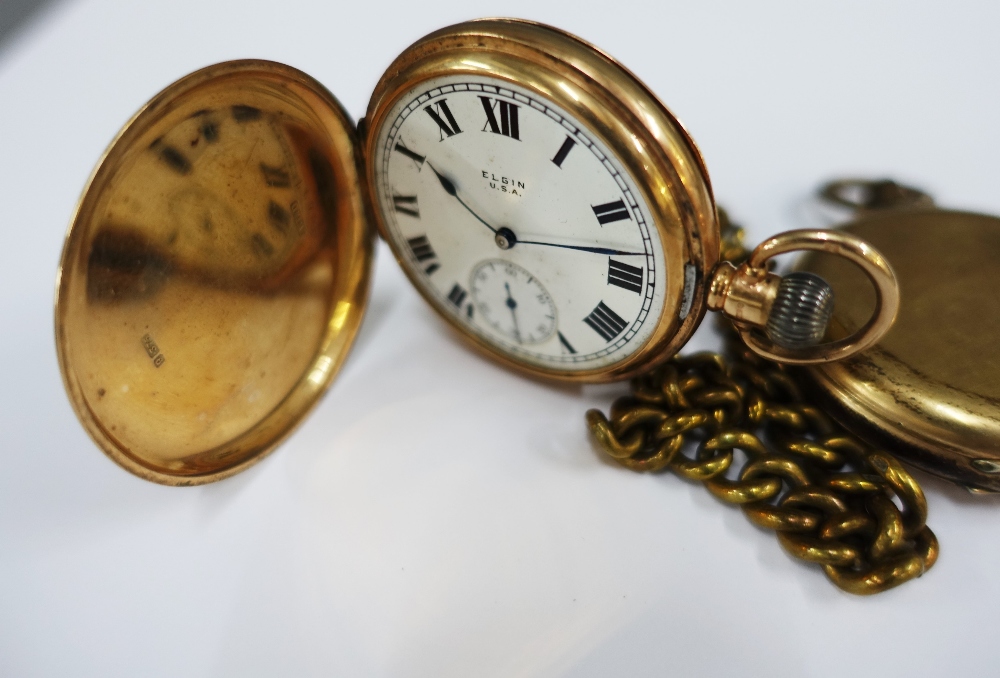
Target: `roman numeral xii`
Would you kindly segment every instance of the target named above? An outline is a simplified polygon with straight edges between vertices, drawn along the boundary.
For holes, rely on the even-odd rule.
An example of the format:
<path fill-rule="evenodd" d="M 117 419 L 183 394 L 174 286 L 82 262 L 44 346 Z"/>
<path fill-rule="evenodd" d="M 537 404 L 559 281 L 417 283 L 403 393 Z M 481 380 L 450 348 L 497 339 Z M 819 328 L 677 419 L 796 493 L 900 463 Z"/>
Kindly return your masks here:
<path fill-rule="evenodd" d="M 502 100 L 495 100 L 489 97 L 479 96 L 487 118 L 482 131 L 488 131 L 519 140 L 518 106 Z"/>

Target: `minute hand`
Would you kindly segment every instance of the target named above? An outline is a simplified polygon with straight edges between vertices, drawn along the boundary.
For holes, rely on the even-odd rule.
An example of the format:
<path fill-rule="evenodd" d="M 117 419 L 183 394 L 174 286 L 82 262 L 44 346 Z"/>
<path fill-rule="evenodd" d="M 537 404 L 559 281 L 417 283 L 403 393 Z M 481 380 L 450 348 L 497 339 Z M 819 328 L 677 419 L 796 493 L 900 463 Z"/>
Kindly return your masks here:
<path fill-rule="evenodd" d="M 646 252 L 639 252 L 625 251 L 608 248 L 572 245 L 548 242 L 535 241 L 517 240 L 517 243 L 523 245 L 539 245 L 569 249 L 605 255 L 634 256 L 645 256 Z"/>

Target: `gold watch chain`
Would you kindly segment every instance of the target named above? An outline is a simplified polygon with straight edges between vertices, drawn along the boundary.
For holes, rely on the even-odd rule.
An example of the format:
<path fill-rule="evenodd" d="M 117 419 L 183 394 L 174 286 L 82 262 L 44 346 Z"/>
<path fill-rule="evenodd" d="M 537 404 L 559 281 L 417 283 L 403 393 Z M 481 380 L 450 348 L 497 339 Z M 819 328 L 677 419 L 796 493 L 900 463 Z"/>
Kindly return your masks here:
<path fill-rule="evenodd" d="M 892 455 L 870 449 L 805 400 L 788 367 L 763 358 L 741 344 L 728 326 L 726 355 L 705 352 L 674 359 L 631 382 L 631 394 L 614 402 L 609 417 L 597 409 L 587 412 L 588 427 L 603 451 L 628 469 L 650 472 L 669 470 L 685 479 L 702 482 L 717 499 L 740 506 L 754 525 L 775 531 L 782 546 L 794 557 L 821 565 L 829 579 L 844 591 L 860 595 L 877 594 L 920 576 L 935 563 L 939 551 L 937 539 L 926 525 L 927 505 L 920 486 Z M 721 211 L 723 259 L 734 261 L 744 260 L 743 232 Z M 732 474 L 738 451 L 747 459 L 738 473 Z"/>

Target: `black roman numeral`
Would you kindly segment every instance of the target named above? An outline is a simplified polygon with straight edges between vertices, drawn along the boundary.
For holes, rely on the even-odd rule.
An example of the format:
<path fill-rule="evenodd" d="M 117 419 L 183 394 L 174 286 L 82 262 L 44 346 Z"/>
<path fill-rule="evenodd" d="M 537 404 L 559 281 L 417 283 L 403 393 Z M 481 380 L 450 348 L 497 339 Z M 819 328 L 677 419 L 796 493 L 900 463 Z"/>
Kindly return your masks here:
<path fill-rule="evenodd" d="M 436 258 L 436 255 L 431 246 L 427 237 L 423 235 L 408 239 L 407 241 L 414 256 L 420 262 Z"/>
<path fill-rule="evenodd" d="M 622 220 L 631 220 L 629 212 L 623 200 L 619 200 L 612 202 L 594 206 L 592 208 L 598 220 L 601 225 Z"/>
<path fill-rule="evenodd" d="M 420 155 L 409 149 L 405 146 L 401 140 L 396 142 L 395 149 L 396 151 L 409 158 L 415 162 L 419 171 L 422 167 L 425 160 L 425 156 Z"/>
<path fill-rule="evenodd" d="M 414 217 L 419 218 L 419 214 L 416 195 L 412 196 L 393 195 L 394 210 Z"/>
<path fill-rule="evenodd" d="M 575 146 L 576 142 L 573 138 L 567 136 L 567 137 L 552 160 L 555 165 L 561 168 L 562 164 L 573 147 Z"/>
<path fill-rule="evenodd" d="M 597 306 L 583 321 L 607 341 L 610 342 L 626 328 L 627 322 L 614 312 L 602 301 Z"/>
<path fill-rule="evenodd" d="M 484 125 L 482 132 L 488 129 L 493 133 L 500 134 L 519 141 L 518 106 L 501 100 L 496 100 L 483 96 L 479 96 L 488 120 Z M 495 112 L 499 111 L 499 121 Z"/>
<path fill-rule="evenodd" d="M 571 354 L 576 354 L 577 352 L 561 332 L 557 332 L 558 337 L 561 345 Z"/>
<path fill-rule="evenodd" d="M 453 136 L 462 132 L 447 104 L 445 99 L 424 108 L 440 129 L 440 140 Z"/>
<path fill-rule="evenodd" d="M 456 283 L 448 294 L 448 298 L 451 303 L 460 308 L 468 293 L 460 285 Z"/>
<path fill-rule="evenodd" d="M 608 283 L 636 293 L 641 293 L 642 289 L 643 273 L 644 269 L 641 267 L 635 267 L 609 258 Z"/>
<path fill-rule="evenodd" d="M 421 235 L 407 240 L 409 246 L 413 255 L 418 262 L 431 262 L 424 270 L 427 275 L 431 275 L 440 267 L 436 260 L 437 256 L 429 242 L 427 236 Z"/>
<path fill-rule="evenodd" d="M 290 175 L 286 170 L 268 165 L 264 163 L 260 163 L 260 168 L 264 176 L 265 182 L 268 186 L 273 187 L 285 188 L 290 187 L 291 183 Z"/>

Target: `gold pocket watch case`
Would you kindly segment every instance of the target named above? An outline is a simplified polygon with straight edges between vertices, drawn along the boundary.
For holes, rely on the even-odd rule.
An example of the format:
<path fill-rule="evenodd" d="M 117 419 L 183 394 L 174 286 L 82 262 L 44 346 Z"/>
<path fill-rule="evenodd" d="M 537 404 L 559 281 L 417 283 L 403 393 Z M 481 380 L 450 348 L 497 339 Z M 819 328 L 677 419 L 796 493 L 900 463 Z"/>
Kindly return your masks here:
<path fill-rule="evenodd" d="M 442 29 L 416 42 L 394 61 L 376 86 L 365 119 L 366 180 L 380 233 L 392 246 L 398 262 L 423 297 L 482 352 L 505 365 L 538 377 L 570 381 L 611 381 L 626 378 L 684 346 L 705 312 L 706 285 L 719 256 L 719 227 L 709 178 L 699 151 L 675 117 L 627 70 L 591 45 L 558 29 L 522 21 L 487 19 Z M 545 281 L 558 310 L 558 331 L 542 342 L 511 341 L 500 331 L 481 331 L 466 315 L 489 314 L 488 293 L 482 304 L 475 301 L 476 281 L 470 275 L 468 299 L 457 304 L 450 292 L 464 290 L 464 273 L 440 269 L 430 274 L 409 246 L 413 236 L 444 242 L 449 236 L 481 240 L 486 247 L 457 257 L 512 258 L 531 275 L 542 278 L 542 268 L 563 268 Z M 446 179 L 456 186 L 454 198 L 475 214 L 461 234 L 429 230 L 433 219 L 454 221 L 470 215 L 442 204 L 436 214 L 415 219 L 391 201 L 409 193 L 421 202 L 443 195 L 432 156 L 453 160 Z M 626 288 L 617 300 L 598 294 L 578 308 L 577 291 L 586 285 L 580 270 L 585 269 L 604 286 L 634 275 L 634 299 Z M 487 204 L 486 187 L 509 175 L 522 195 L 505 194 Z M 611 245 L 630 254 L 579 253 L 544 245 Z M 579 320 L 566 330 L 570 312 L 584 318 L 593 310 L 594 332 Z M 546 205 L 558 201 L 561 208 L 543 224 Z M 557 278 L 568 279 L 576 288 L 560 295 Z"/>
<path fill-rule="evenodd" d="M 902 301 L 896 325 L 873 349 L 842 362 L 813 366 L 802 371 L 813 396 L 846 427 L 872 444 L 882 446 L 924 470 L 976 490 L 1000 491 L 1000 360 L 997 349 L 1000 338 L 1000 300 L 992 285 L 1000 258 L 1000 217 L 935 208 L 928 196 L 891 182 L 841 181 L 827 186 L 826 197 L 858 210 L 857 217 L 842 227 L 877 247 L 891 261 L 899 280 Z M 844 302 L 834 312 L 829 330 L 834 337 L 852 333 L 872 310 L 873 300 L 867 281 L 836 258 L 808 254 L 797 267 L 824 276 Z"/>
<path fill-rule="evenodd" d="M 891 271 L 878 254 L 852 236 L 807 231 L 774 238 L 756 251 L 748 268 L 719 266 L 719 219 L 703 159 L 678 121 L 638 79 L 598 49 L 557 29 L 517 20 L 483 20 L 453 26 L 427 36 L 405 50 L 380 79 L 358 130 L 329 91 L 294 68 L 263 61 L 229 62 L 200 70 L 163 90 L 126 125 L 95 170 L 72 222 L 62 257 L 56 311 L 57 348 L 65 383 L 78 417 L 101 448 L 126 469 L 155 482 L 185 486 L 221 479 L 256 462 L 290 432 L 323 393 L 346 356 L 364 313 L 373 262 L 375 223 L 411 281 L 433 308 L 478 349 L 507 367 L 548 379 L 593 383 L 627 378 L 669 358 L 686 343 L 709 307 L 731 315 L 756 351 L 792 361 L 834 360 L 875 341 L 895 315 L 896 290 Z M 803 247 L 834 251 L 853 260 L 875 284 L 874 312 L 855 334 L 832 347 L 781 348 L 760 332 L 782 291 L 764 263 L 772 255 Z"/>

